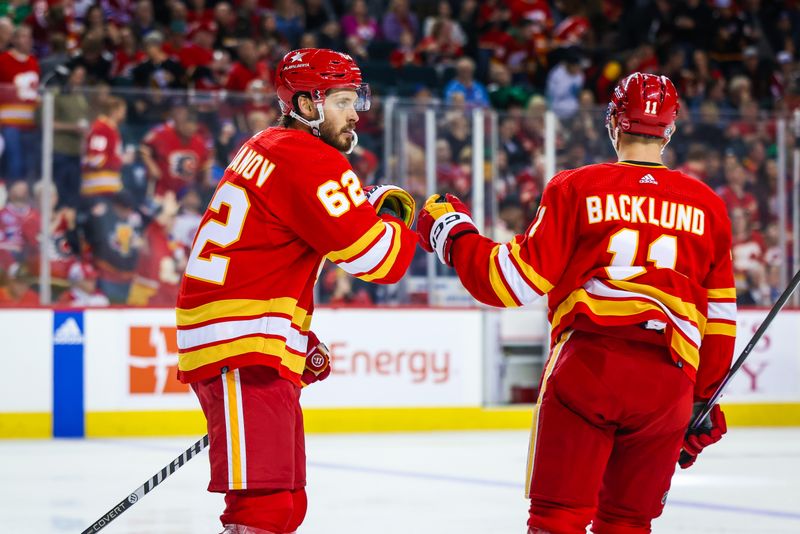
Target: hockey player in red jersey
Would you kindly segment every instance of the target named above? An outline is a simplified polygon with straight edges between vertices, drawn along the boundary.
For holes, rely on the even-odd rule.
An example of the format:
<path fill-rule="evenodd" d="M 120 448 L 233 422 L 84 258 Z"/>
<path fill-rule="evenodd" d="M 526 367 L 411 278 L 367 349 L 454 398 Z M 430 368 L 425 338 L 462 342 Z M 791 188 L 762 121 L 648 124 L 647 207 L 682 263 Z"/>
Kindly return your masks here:
<path fill-rule="evenodd" d="M 304 431 L 299 398 L 302 387 L 329 375 L 327 351 L 310 329 L 313 310 L 313 287 L 322 263 L 327 259 L 366 282 L 393 283 L 399 280 L 410 264 L 418 238 L 409 228 L 414 218 L 414 199 L 402 189 L 385 185 L 366 193 L 342 152 L 350 152 L 356 145 L 357 112 L 369 109 L 368 87 L 362 83 L 360 70 L 350 56 L 325 49 L 302 49 L 289 52 L 277 66 L 275 84 L 283 116 L 279 126 L 260 131 L 244 144 L 228 166 L 200 224 L 189 258 L 177 303 L 179 380 L 192 384 L 207 418 L 210 441 L 211 480 L 208 491 L 225 493 L 226 508 L 221 517 L 226 533 L 258 534 L 295 532 L 306 512 Z"/>
<path fill-rule="evenodd" d="M 681 448 L 692 458 L 681 465 L 687 468 L 704 447 L 720 439 L 725 430 L 724 416 L 717 405 L 701 431 L 687 431 L 692 411 L 710 397 L 729 369 L 735 340 L 735 292 L 730 254 L 731 228 L 724 204 L 704 183 L 662 165 L 660 154 L 674 132 L 679 103 L 673 83 L 664 76 L 636 73 L 619 82 L 607 111 L 607 128 L 619 161 L 559 172 L 546 187 L 537 213 L 526 233 L 500 245 L 480 235 L 464 205 L 453 195 L 430 197 L 419 214 L 418 228 L 423 246 L 456 271 L 465 288 L 481 302 L 500 307 L 522 306 L 547 293 L 552 347 L 541 380 L 529 449 L 525 491 L 530 501 L 529 533 L 583 533 L 590 522 L 594 533 L 628 534 L 650 532 L 651 520 L 661 514 Z"/>

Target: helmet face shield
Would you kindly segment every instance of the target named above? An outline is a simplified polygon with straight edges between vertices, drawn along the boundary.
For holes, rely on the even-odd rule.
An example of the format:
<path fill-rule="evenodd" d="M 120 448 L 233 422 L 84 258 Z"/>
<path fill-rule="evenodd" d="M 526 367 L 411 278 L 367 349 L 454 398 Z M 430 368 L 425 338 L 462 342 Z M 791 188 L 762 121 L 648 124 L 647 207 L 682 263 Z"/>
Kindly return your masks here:
<path fill-rule="evenodd" d="M 358 112 L 364 112 L 369 110 L 371 106 L 371 93 L 368 83 L 362 83 L 356 90 L 357 97 L 354 105 L 354 109 Z"/>

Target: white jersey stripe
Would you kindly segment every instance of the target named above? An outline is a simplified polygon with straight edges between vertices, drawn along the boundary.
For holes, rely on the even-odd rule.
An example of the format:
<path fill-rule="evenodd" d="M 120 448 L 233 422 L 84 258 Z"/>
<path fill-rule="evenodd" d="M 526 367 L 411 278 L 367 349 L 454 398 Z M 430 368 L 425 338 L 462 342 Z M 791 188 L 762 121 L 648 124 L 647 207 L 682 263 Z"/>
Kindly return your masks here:
<path fill-rule="evenodd" d="M 177 332 L 178 348 L 184 351 L 206 344 L 220 342 L 254 334 L 266 334 L 279 336 L 287 340 L 287 347 L 300 353 L 305 353 L 308 344 L 307 335 L 301 333 L 293 327 L 289 318 L 276 316 L 266 316 L 261 318 L 224 321 L 189 329 L 179 329 Z"/>
<path fill-rule="evenodd" d="M 736 320 L 737 309 L 735 302 L 708 302 L 708 320 L 719 319 L 732 321 Z"/>
<path fill-rule="evenodd" d="M 675 315 L 665 304 L 654 298 L 643 294 L 610 288 L 594 278 L 584 284 L 584 289 L 590 294 L 603 297 L 621 300 L 633 298 L 638 298 L 647 300 L 657 305 L 669 318 L 674 325 L 689 339 L 699 348 L 702 340 L 699 329 L 689 322 Z"/>
<path fill-rule="evenodd" d="M 503 277 L 516 298 L 523 306 L 530 303 L 539 296 L 530 286 L 511 259 L 508 246 L 500 246 L 498 252 L 498 263 Z"/>
<path fill-rule="evenodd" d="M 360 256 L 352 261 L 336 263 L 338 266 L 350 274 L 355 275 L 367 273 L 379 266 L 391 249 L 395 231 L 392 226 L 384 222 L 385 231 L 379 240 L 376 242 Z"/>

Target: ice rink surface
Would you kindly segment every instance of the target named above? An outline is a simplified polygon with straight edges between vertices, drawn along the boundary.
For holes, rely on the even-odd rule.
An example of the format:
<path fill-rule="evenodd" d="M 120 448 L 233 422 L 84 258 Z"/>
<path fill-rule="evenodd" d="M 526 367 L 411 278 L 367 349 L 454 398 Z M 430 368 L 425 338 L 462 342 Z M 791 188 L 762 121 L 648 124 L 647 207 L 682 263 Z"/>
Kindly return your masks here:
<path fill-rule="evenodd" d="M 313 435 L 308 438 L 309 476 L 309 513 L 298 533 L 353 534 L 462 534 L 525 533 L 527 502 L 522 496 L 527 438 L 525 431 L 499 432 L 452 432 L 405 434 Z M 79 533 L 198 439 L 190 437 L 182 439 L 144 439 L 0 441 L 0 531 L 15 534 Z M 800 533 L 800 429 L 731 429 L 723 441 L 704 452 L 693 468 L 676 474 L 664 514 L 652 524 L 654 533 Z M 207 493 L 208 458 L 205 452 L 188 463 L 102 531 L 111 534 L 214 534 L 221 530 L 217 518 L 222 508 L 222 496 Z"/>

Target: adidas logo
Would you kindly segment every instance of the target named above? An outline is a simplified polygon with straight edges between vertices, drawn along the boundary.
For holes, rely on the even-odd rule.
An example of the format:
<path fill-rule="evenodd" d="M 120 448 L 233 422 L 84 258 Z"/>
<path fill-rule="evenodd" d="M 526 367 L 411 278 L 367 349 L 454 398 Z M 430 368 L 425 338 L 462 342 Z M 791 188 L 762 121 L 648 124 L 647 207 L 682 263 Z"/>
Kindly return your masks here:
<path fill-rule="evenodd" d="M 646 174 L 646 175 L 642 177 L 639 181 L 640 184 L 651 184 L 658 185 L 658 183 L 656 179 L 650 174 Z"/>
<path fill-rule="evenodd" d="M 56 329 L 54 336 L 54 345 L 78 345 L 83 343 L 83 338 L 82 333 L 78 324 L 74 318 L 70 317 Z"/>

